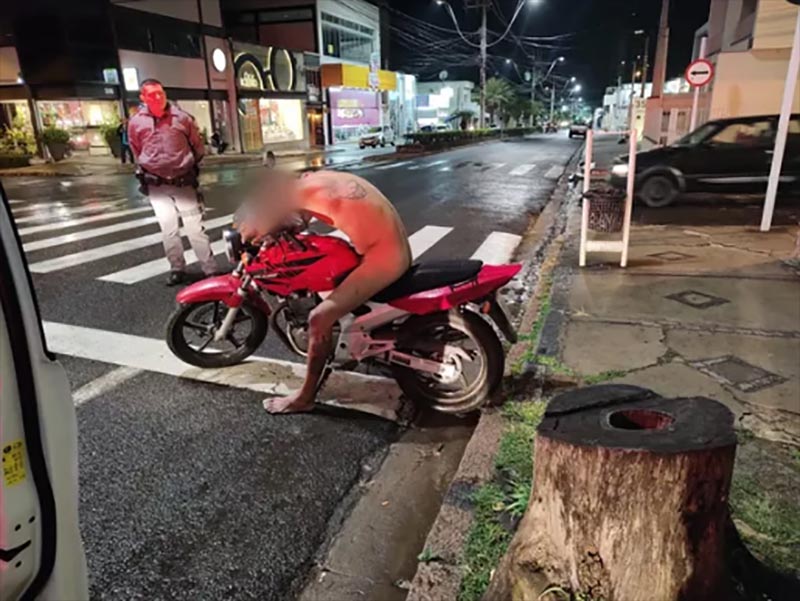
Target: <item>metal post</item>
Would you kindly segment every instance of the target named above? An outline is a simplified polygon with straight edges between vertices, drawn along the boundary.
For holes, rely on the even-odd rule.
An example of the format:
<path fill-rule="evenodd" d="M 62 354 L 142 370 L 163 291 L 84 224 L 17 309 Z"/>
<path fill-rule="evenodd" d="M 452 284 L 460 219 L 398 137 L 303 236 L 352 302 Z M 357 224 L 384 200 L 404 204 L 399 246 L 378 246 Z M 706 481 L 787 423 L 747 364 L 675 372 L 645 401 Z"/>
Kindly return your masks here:
<path fill-rule="evenodd" d="M 629 157 L 627 181 L 626 192 L 626 199 L 623 228 L 623 234 L 621 258 L 621 268 L 627 266 L 630 237 L 630 227 L 632 215 L 632 209 L 634 193 L 636 162 L 637 140 L 638 133 L 635 127 L 631 127 L 629 135 Z"/>
<path fill-rule="evenodd" d="M 694 87 L 689 132 L 696 130 L 700 88 L 698 87 Z M 701 39 L 699 54 L 698 58 L 705 58 L 707 45 L 707 37 L 703 36 Z"/>
<path fill-rule="evenodd" d="M 587 242 L 588 238 L 589 206 L 589 202 L 585 195 L 589 189 L 591 174 L 591 169 L 593 150 L 593 129 L 588 129 L 586 133 L 584 168 L 582 208 L 580 249 L 579 256 L 579 266 L 583 268 L 586 264 Z"/>
<path fill-rule="evenodd" d="M 486 105 L 486 73 L 487 51 L 487 3 L 483 1 L 481 6 L 482 16 L 481 34 L 480 47 L 480 83 L 481 87 L 480 92 L 480 116 L 479 125 L 482 130 L 486 125 L 485 121 Z"/>
<path fill-rule="evenodd" d="M 555 96 L 555 83 L 553 83 L 551 87 L 551 91 L 550 114 L 550 121 L 551 125 L 554 124 L 554 118 Z"/>
<path fill-rule="evenodd" d="M 795 27 L 792 50 L 789 64 L 773 154 L 760 230 L 765 232 L 769 231 L 771 227 L 774 209 L 788 134 L 788 128 L 791 115 L 792 107 L 800 66 L 800 10 L 799 8 Z"/>
<path fill-rule="evenodd" d="M 534 126 L 534 111 L 535 95 L 536 73 L 535 65 L 532 66 L 531 73 L 531 87 L 530 124 L 531 128 L 535 127 Z"/>
<path fill-rule="evenodd" d="M 647 34 L 645 41 L 643 60 L 642 76 L 641 85 L 641 98 L 645 98 L 646 92 L 646 82 L 648 74 L 649 64 L 649 48 L 650 38 Z"/>

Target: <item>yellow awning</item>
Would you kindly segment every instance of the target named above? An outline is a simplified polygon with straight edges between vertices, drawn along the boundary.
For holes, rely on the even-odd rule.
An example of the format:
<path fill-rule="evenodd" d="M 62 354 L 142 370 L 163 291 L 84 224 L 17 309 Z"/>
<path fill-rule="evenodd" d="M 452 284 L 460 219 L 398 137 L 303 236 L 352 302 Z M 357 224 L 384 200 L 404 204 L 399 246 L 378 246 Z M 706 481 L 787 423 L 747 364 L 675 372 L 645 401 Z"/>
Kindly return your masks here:
<path fill-rule="evenodd" d="M 321 66 L 321 82 L 323 87 L 344 87 L 360 89 L 370 89 L 369 78 L 369 68 L 364 66 L 345 64 L 325 64 Z M 379 70 L 378 72 L 379 82 L 378 89 L 382 91 L 397 90 L 397 74 L 391 71 Z"/>

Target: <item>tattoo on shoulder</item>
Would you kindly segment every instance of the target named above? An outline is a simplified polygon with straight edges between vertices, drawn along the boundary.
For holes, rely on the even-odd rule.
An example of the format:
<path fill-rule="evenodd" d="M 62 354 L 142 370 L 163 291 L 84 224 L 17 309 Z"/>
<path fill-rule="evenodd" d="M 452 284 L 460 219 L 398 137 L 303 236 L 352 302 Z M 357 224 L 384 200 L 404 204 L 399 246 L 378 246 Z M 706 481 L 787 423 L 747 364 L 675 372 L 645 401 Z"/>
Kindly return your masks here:
<path fill-rule="evenodd" d="M 368 193 L 364 186 L 362 186 L 357 180 L 349 180 L 340 187 L 341 198 L 357 200 L 365 198 Z"/>

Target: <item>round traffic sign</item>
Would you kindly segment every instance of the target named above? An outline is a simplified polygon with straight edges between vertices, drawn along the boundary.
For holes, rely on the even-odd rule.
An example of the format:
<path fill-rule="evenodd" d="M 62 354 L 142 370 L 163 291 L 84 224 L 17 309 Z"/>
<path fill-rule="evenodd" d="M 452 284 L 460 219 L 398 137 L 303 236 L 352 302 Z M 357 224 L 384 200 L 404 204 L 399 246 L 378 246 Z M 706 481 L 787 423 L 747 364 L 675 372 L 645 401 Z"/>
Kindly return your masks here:
<path fill-rule="evenodd" d="M 709 83 L 713 77 L 714 68 L 712 63 L 705 59 L 697 59 L 688 66 L 685 73 L 685 78 L 690 85 L 694 87 L 701 87 Z"/>

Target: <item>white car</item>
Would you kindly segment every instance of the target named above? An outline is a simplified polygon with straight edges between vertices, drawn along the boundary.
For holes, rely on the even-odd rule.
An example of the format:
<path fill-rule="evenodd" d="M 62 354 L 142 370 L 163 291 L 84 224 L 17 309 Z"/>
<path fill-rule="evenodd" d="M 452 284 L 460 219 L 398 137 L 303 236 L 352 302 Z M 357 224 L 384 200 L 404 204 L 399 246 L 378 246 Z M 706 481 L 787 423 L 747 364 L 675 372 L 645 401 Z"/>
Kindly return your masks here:
<path fill-rule="evenodd" d="M 5 194 L 0 184 L 0 337 L 0 452 L 2 456 L 2 474 L 0 478 L 0 600 L 11 601 L 23 599 L 60 600 L 81 600 L 89 598 L 86 559 L 80 536 L 78 517 L 78 447 L 76 414 L 66 372 L 47 349 L 35 295 Z"/>
<path fill-rule="evenodd" d="M 359 147 L 363 149 L 368 146 L 370 146 L 374 148 L 378 146 L 384 147 L 388 144 L 395 145 L 395 136 L 391 127 L 385 126 L 383 127 L 373 127 L 368 130 L 368 132 L 362 135 L 359 140 Z"/>
<path fill-rule="evenodd" d="M 571 139 L 576 136 L 586 137 L 589 126 L 588 124 L 580 122 L 573 122 L 569 128 L 569 138 Z"/>

